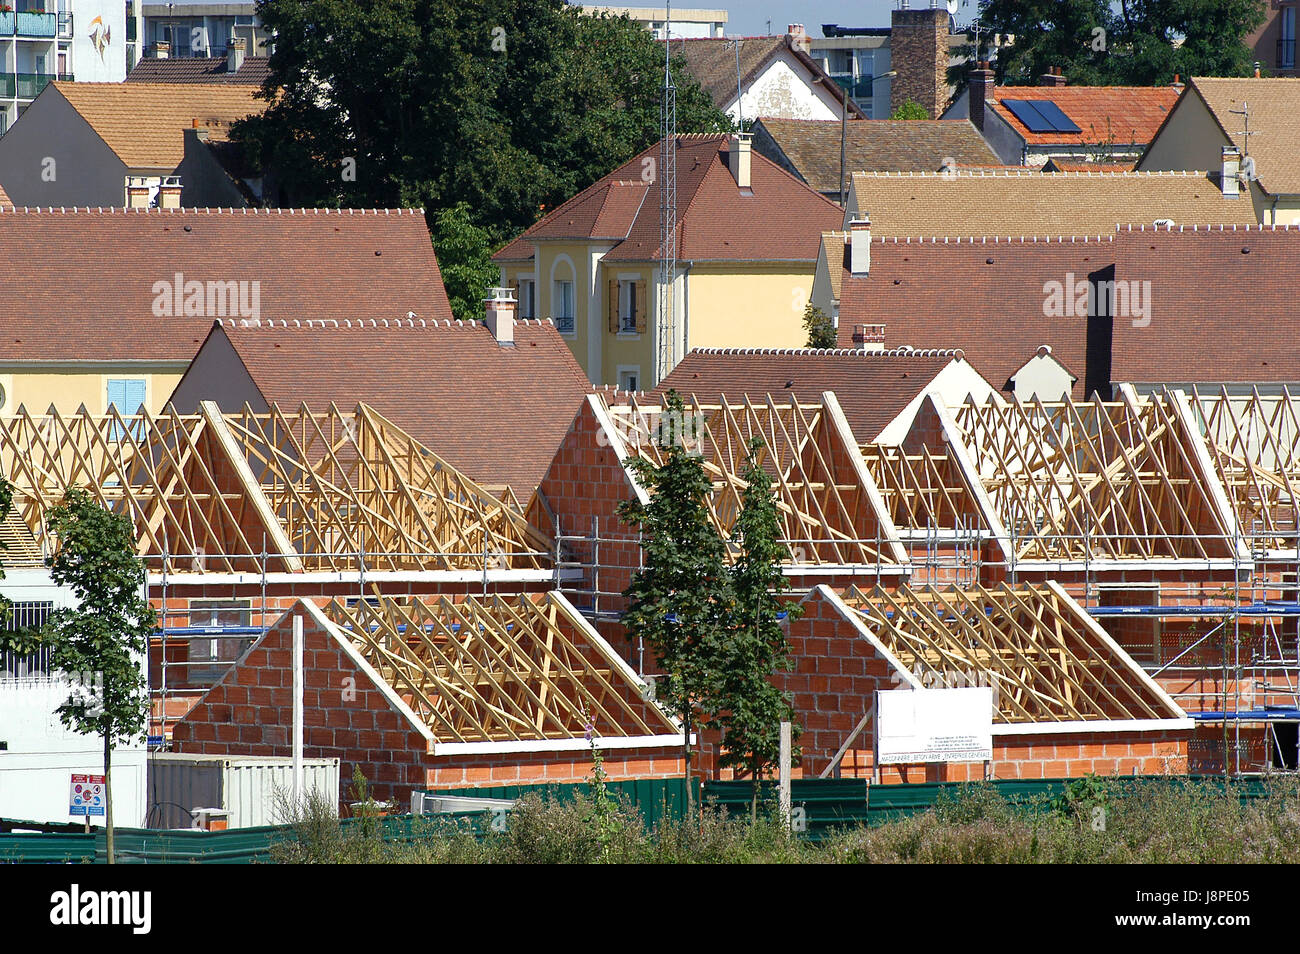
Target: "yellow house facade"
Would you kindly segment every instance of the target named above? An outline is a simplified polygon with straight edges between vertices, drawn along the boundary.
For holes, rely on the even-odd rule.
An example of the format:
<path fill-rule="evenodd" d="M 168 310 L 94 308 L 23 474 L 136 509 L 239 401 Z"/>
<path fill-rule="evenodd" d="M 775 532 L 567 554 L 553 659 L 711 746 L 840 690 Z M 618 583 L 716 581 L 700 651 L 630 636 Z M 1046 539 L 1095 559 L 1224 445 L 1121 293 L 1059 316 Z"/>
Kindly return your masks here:
<path fill-rule="evenodd" d="M 141 405 L 151 414 L 157 413 L 164 405 L 190 362 L 186 359 L 166 362 L 76 363 L 0 362 L 0 415 L 11 415 L 23 406 L 33 414 L 42 414 L 52 405 L 62 413 L 72 413 L 82 406 L 95 415 L 108 414 L 110 405 L 116 406 L 121 414 L 133 414 Z"/>
<path fill-rule="evenodd" d="M 810 295 L 821 231 L 840 222 L 839 208 L 767 160 L 750 152 L 747 137 L 679 136 L 678 173 L 678 259 L 672 282 L 672 322 L 660 320 L 667 312 L 659 257 L 659 189 L 638 177 L 644 159 L 658 156 L 657 145 L 552 212 L 493 257 L 501 272 L 501 285 L 515 290 L 521 318 L 551 318 L 592 383 L 648 391 L 691 349 L 705 347 L 802 347 L 807 343 L 802 318 Z"/>

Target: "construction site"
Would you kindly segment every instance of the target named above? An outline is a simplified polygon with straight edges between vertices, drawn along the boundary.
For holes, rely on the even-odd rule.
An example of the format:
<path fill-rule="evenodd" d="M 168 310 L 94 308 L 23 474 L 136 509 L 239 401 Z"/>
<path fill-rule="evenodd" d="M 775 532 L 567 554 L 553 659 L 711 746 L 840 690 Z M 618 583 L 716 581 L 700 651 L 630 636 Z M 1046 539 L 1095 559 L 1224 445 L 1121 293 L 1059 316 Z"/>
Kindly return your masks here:
<path fill-rule="evenodd" d="M 795 668 L 777 675 L 804 733 L 796 778 L 862 778 L 874 783 L 1183 774 L 1242 776 L 1296 770 L 1300 703 L 1300 555 L 1296 492 L 1300 485 L 1300 396 L 1167 389 L 1143 395 L 1122 387 L 1115 401 L 1014 403 L 997 396 L 952 406 L 930 393 L 892 432 L 906 435 L 896 443 L 860 443 L 831 391 L 815 404 L 763 395 L 703 405 L 689 398 L 675 432 L 711 475 L 710 520 L 726 540 L 739 513 L 746 453 L 754 440 L 778 501 L 788 598 L 804 608 L 787 626 Z M 585 779 L 595 737 L 611 780 L 669 778 L 683 773 L 683 724 L 653 699 L 656 659 L 624 630 L 625 592 L 643 558 L 638 535 L 617 516 L 620 502 L 649 499 L 629 462 L 663 460 L 664 408 L 635 394 L 584 399 L 547 472 L 528 500 L 490 493 L 370 407 L 224 412 L 205 402 L 195 414 L 17 414 L 0 419 L 0 468 L 14 486 L 14 506 L 3 531 L 8 569 L 43 567 L 56 546 L 44 513 L 74 487 L 132 521 L 158 623 L 148 650 L 151 752 L 286 759 L 293 749 L 293 632 L 304 639 L 303 755 L 338 760 L 343 778 L 360 769 L 378 797 L 402 803 L 423 789 Z M 975 762 L 878 764 L 876 692 L 960 686 L 993 688 L 993 757 Z M 720 780 L 719 738 L 693 734 L 700 774 Z"/>

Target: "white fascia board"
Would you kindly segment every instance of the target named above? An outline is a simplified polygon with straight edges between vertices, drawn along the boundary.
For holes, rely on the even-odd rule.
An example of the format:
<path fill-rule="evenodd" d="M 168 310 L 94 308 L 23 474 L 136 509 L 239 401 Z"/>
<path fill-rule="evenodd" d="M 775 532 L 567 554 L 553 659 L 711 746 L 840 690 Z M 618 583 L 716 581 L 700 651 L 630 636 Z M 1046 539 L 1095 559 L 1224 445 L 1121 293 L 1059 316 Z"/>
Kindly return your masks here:
<path fill-rule="evenodd" d="M 876 564 L 790 564 L 782 566 L 782 573 L 786 576 L 849 575 L 866 577 L 887 576 L 911 576 L 913 567 L 909 562 L 901 565 L 889 564 L 881 564 L 878 570 Z"/>
<path fill-rule="evenodd" d="M 899 675 L 902 683 L 901 688 L 925 689 L 924 685 L 871 631 L 863 622 L 861 616 L 844 602 L 833 590 L 824 585 L 819 585 L 817 589 L 823 597 L 830 601 L 857 632 L 860 637 L 868 641 L 877 652 L 891 664 Z"/>
<path fill-rule="evenodd" d="M 621 737 L 597 737 L 590 743 L 585 738 L 479 742 L 450 742 L 434 744 L 431 751 L 432 756 L 469 756 L 493 754 L 519 754 L 557 752 L 590 751 L 594 744 L 602 751 L 673 747 L 685 745 L 682 733 L 647 736 Z M 696 736 L 693 732 L 690 738 L 691 744 L 696 744 Z"/>
<path fill-rule="evenodd" d="M 1173 719 L 1073 721 L 1014 724 L 994 724 L 993 737 L 1062 734 L 1082 734 L 1140 732 L 1163 732 L 1193 729 L 1196 723 L 1192 718 Z"/>
<path fill-rule="evenodd" d="M 648 493 L 640 484 L 629 464 L 632 457 L 599 396 L 590 393 L 587 397 L 588 405 L 594 414 L 599 425 L 609 441 L 609 445 L 614 451 L 626 478 L 640 503 L 648 507 L 650 500 Z"/>
<path fill-rule="evenodd" d="M 364 575 L 365 582 L 396 582 L 464 583 L 468 582 L 513 583 L 547 582 L 555 580 L 555 570 L 489 570 L 485 577 L 482 571 L 468 570 L 392 571 L 368 570 Z M 258 573 L 169 573 L 165 575 L 167 586 L 253 585 L 262 583 L 263 577 Z M 347 571 L 279 572 L 266 574 L 265 581 L 269 584 L 359 583 L 362 577 L 356 570 Z M 148 583 L 150 587 L 163 585 L 164 574 L 152 571 L 148 575 Z M 575 568 L 562 570 L 558 573 L 562 579 L 582 577 L 582 570 Z"/>
<path fill-rule="evenodd" d="M 1252 560 L 1236 561 L 1229 559 L 1164 559 L 1152 560 L 1137 558 L 1124 560 L 1019 560 L 1014 563 L 1017 571 L 1038 572 L 1072 570 L 1081 572 L 1087 569 L 1093 571 L 1176 571 L 1231 570 L 1236 567 L 1248 573 L 1254 565 Z"/>

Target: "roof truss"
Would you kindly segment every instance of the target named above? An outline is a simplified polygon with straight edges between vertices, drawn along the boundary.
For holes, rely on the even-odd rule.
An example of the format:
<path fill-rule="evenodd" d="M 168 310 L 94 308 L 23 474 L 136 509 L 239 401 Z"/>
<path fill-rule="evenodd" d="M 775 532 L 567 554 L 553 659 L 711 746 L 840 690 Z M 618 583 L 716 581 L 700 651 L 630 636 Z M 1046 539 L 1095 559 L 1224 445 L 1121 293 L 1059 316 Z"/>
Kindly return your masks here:
<path fill-rule="evenodd" d="M 905 588 L 891 593 L 877 586 L 869 592 L 853 587 L 842 597 L 878 641 L 909 671 L 927 684 L 953 685 L 955 681 L 994 687 L 996 703 L 995 723 L 1036 723 L 1179 718 L 1183 716 L 1059 587 L 1000 584 L 990 589 L 978 584 L 969 588 Z"/>
<path fill-rule="evenodd" d="M 870 443 L 859 447 L 867 468 L 878 488 L 893 522 L 901 530 L 976 528 L 983 525 L 983 515 L 949 448 L 945 446 L 937 449 L 922 445 L 917 453 L 910 453 L 901 446 Z"/>
<path fill-rule="evenodd" d="M 334 600 L 325 613 L 350 634 L 357 649 L 430 728 L 438 742 L 531 741 L 584 738 L 590 724 L 597 737 L 650 736 L 681 732 L 678 726 L 654 704 L 643 701 L 641 685 L 602 639 L 555 594 L 523 594 L 511 597 L 467 598 L 461 603 L 444 596 L 435 602 L 400 601 L 385 597 L 348 607 Z"/>

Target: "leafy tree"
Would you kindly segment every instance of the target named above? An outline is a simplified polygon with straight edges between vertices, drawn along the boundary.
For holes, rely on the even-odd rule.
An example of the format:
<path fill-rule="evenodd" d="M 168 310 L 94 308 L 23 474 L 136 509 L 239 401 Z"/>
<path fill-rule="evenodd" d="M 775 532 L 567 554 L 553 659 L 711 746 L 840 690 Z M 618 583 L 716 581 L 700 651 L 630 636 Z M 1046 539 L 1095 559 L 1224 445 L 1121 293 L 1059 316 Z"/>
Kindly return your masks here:
<path fill-rule="evenodd" d="M 909 98 L 894 111 L 890 118 L 894 120 L 925 120 L 931 118 L 924 106 Z"/>
<path fill-rule="evenodd" d="M 0 525 L 6 520 L 12 508 L 12 487 L 4 477 L 0 474 Z M 6 647 L 4 643 L 11 611 L 11 602 L 0 593 L 0 651 L 4 651 Z M 3 561 L 0 561 L 0 580 L 4 579 Z M 0 555 L 8 546 L 0 541 Z"/>
<path fill-rule="evenodd" d="M 432 214 L 465 202 L 472 222 L 500 243 L 534 222 L 541 207 L 553 207 L 658 140 L 663 47 L 627 17 L 589 16 L 558 0 L 483 0 L 470 4 L 447 0 L 370 0 L 362 5 L 342 0 L 260 0 L 257 11 L 275 38 L 264 95 L 271 104 L 264 114 L 239 122 L 233 132 L 252 164 L 267 169 L 270 198 L 278 204 L 317 206 L 423 207 Z M 677 60 L 674 67 L 680 132 L 729 130 L 730 122 Z"/>
<path fill-rule="evenodd" d="M 807 348 L 837 348 L 838 340 L 837 330 L 833 321 L 824 311 L 809 302 L 805 307 L 803 319 L 803 325 L 808 335 Z"/>
<path fill-rule="evenodd" d="M 500 272 L 490 259 L 494 245 L 489 232 L 472 224 L 468 203 L 461 202 L 439 212 L 436 217 L 434 243 L 441 274 L 455 317 L 464 321 L 481 320 L 483 316 L 482 301 L 488 289 L 496 283 Z"/>
<path fill-rule="evenodd" d="M 84 490 L 74 489 L 47 516 L 48 524 L 61 543 L 50 567 L 54 583 L 71 588 L 78 604 L 76 608 L 55 610 L 41 639 L 51 648 L 51 668 L 72 676 L 73 688 L 68 699 L 57 710 L 64 725 L 79 733 L 99 735 L 103 740 L 108 861 L 114 860 L 112 808 L 111 757 L 116 743 L 143 736 L 150 704 L 141 664 L 155 615 L 142 593 L 146 571 L 135 555 L 133 526 L 128 516 L 110 513 L 97 505 Z"/>
<path fill-rule="evenodd" d="M 731 571 L 736 610 L 724 644 L 725 663 L 714 672 L 717 683 L 712 692 L 719 713 L 710 723 L 723 731 L 724 752 L 719 764 L 748 770 L 753 783 L 752 815 L 756 816 L 760 780 L 764 772 L 779 759 L 780 722 L 793 720 L 793 707 L 772 680 L 775 673 L 793 668 L 789 641 L 778 616 L 785 611 L 793 620 L 801 614 L 801 606 L 783 601 L 781 595 L 789 586 L 780 564 L 786 555 L 771 477 L 761 464 L 762 439 L 753 439 L 742 476 L 745 484 L 732 539 L 740 553 Z"/>
<path fill-rule="evenodd" d="M 1252 54 L 1244 39 L 1264 20 L 1264 6 L 1256 0 L 1122 0 L 1114 4 L 1106 0 L 983 0 L 980 5 L 981 48 L 978 52 L 969 44 L 961 51 L 971 59 L 990 59 L 983 41 L 984 32 L 1015 35 L 1015 44 L 1001 48 L 993 65 L 998 83 L 1006 85 L 1032 85 L 1051 67 L 1059 67 L 1072 85 L 1157 85 L 1171 82 L 1175 72 L 1182 75 L 1247 76 L 1252 66 Z M 966 87 L 969 62 L 949 68 L 948 81 L 960 90 Z"/>
<path fill-rule="evenodd" d="M 638 456 L 630 464 L 650 499 L 645 505 L 637 499 L 620 504 L 619 514 L 626 523 L 640 530 L 644 563 L 625 592 L 631 603 L 623 618 L 630 640 L 642 640 L 652 649 L 664 674 L 656 683 L 656 697 L 681 717 L 686 736 L 685 755 L 688 805 L 690 800 L 691 752 L 689 737 L 693 725 L 704 724 L 714 711 L 712 696 L 734 603 L 726 561 L 725 544 L 711 522 L 706 504 L 713 487 L 700 458 L 685 446 L 691 437 L 681 397 L 671 390 L 666 398 L 656 444 L 661 448 L 662 465 Z"/>

